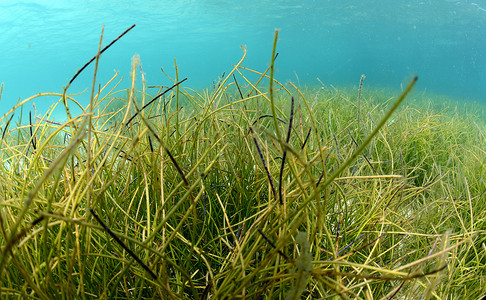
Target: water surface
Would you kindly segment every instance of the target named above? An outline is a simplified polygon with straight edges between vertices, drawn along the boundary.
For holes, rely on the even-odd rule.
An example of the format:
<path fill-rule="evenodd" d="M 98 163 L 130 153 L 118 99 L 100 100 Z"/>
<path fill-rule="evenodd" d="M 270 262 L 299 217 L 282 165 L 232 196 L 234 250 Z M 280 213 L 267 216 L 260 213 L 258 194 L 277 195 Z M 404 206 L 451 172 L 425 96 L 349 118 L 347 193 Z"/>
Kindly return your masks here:
<path fill-rule="evenodd" d="M 370 87 L 398 87 L 416 73 L 420 78 L 417 89 L 450 95 L 463 99 L 471 98 L 486 102 L 486 0 L 462 1 L 350 1 L 346 0 L 326 1 L 269 1 L 265 0 L 241 1 L 192 1 L 188 0 L 168 1 L 45 1 L 24 1 L 2 0 L 0 4 L 0 81 L 5 84 L 0 110 L 3 113 L 18 101 L 39 92 L 60 92 L 77 70 L 87 62 L 97 51 L 102 26 L 105 25 L 104 46 L 134 23 L 138 25 L 104 54 L 100 63 L 99 82 L 104 83 L 117 71 L 127 79 L 129 73 L 131 56 L 140 54 L 148 85 L 167 85 L 171 82 L 161 73 L 161 67 L 173 76 L 176 58 L 181 77 L 190 77 L 185 86 L 196 88 L 209 87 L 224 71 L 228 72 L 241 56 L 241 45 L 247 45 L 248 55 L 244 65 L 262 71 L 268 66 L 275 28 L 280 29 L 276 78 L 284 82 L 289 80 L 303 84 L 318 84 L 317 77 L 326 84 L 339 85 L 358 85 L 361 74 L 366 74 L 365 84 Z M 71 87 L 70 92 L 83 91 L 91 86 L 93 67 L 84 72 Z M 38 109 L 48 107 L 54 98 L 36 102 Z"/>

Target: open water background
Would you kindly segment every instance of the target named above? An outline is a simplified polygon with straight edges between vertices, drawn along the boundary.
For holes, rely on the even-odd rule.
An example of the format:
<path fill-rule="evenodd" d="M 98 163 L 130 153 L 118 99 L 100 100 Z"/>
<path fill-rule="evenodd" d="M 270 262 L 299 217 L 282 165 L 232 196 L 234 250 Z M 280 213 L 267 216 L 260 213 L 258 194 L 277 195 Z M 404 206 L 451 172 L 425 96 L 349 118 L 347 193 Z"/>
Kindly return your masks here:
<path fill-rule="evenodd" d="M 135 53 L 140 55 L 148 85 L 170 85 L 169 81 L 161 72 L 160 67 L 174 75 L 174 57 L 179 67 L 180 78 L 190 77 L 184 85 L 193 88 L 209 87 L 224 71 L 228 72 L 241 56 L 241 45 L 247 45 L 248 55 L 243 65 L 263 72 L 269 63 L 275 28 L 280 29 L 278 47 L 279 56 L 276 62 L 276 78 L 284 82 L 289 80 L 303 84 L 319 84 L 316 78 L 335 86 L 358 85 L 361 74 L 366 74 L 365 86 L 400 88 L 400 84 L 415 75 L 419 75 L 418 90 L 425 90 L 464 99 L 473 99 L 486 102 L 486 0 L 465 1 L 441 0 L 430 1 L 406 0 L 385 1 L 315 0 L 252 0 L 244 1 L 138 0 L 130 1 L 100 0 L 60 1 L 26 1 L 0 0 L 0 81 L 5 84 L 0 107 L 0 113 L 4 113 L 19 100 L 40 92 L 60 92 L 77 70 L 96 54 L 102 26 L 105 25 L 104 46 L 133 24 L 138 25 L 103 55 L 99 67 L 98 82 L 104 83 L 118 70 L 125 79 L 120 88 L 127 88 L 131 58 Z M 69 92 L 89 91 L 79 98 L 88 101 L 93 72 L 90 66 L 73 84 Z M 56 99 L 44 98 L 35 101 L 38 110 L 46 109 Z"/>

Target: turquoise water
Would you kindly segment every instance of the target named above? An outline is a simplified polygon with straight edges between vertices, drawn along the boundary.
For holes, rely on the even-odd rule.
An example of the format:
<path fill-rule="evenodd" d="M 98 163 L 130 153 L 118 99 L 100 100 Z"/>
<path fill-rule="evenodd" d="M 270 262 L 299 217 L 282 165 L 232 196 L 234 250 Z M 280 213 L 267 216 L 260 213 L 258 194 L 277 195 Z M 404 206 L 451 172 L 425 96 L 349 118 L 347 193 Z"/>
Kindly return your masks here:
<path fill-rule="evenodd" d="M 97 82 L 104 83 L 118 70 L 127 81 L 132 56 L 139 53 L 148 85 L 169 85 L 169 81 L 161 72 L 160 67 L 174 75 L 174 57 L 179 67 L 180 77 L 189 77 L 185 85 L 192 88 L 209 87 L 224 71 L 229 72 L 242 55 L 240 45 L 246 45 L 249 53 L 243 65 L 258 70 L 264 70 L 269 64 L 275 28 L 280 29 L 278 47 L 279 56 L 276 62 L 278 80 L 305 83 L 318 84 L 317 77 L 326 84 L 339 85 L 358 85 L 361 74 L 366 74 L 366 86 L 399 88 L 401 83 L 415 75 L 419 75 L 418 89 L 464 98 L 471 98 L 486 102 L 486 0 L 460 1 L 403 1 L 336 1 L 263 1 L 192 1 L 188 0 L 168 1 L 91 1 L 22 1 L 0 0 L 0 81 L 5 85 L 1 102 L 0 112 L 5 112 L 19 100 L 40 92 L 60 92 L 77 70 L 96 54 L 102 27 L 104 25 L 104 46 L 133 24 L 137 26 L 106 52 L 102 57 Z M 94 69 L 91 65 L 72 85 L 70 92 L 79 92 L 90 88 Z M 35 100 L 38 110 L 46 109 L 55 99 Z"/>

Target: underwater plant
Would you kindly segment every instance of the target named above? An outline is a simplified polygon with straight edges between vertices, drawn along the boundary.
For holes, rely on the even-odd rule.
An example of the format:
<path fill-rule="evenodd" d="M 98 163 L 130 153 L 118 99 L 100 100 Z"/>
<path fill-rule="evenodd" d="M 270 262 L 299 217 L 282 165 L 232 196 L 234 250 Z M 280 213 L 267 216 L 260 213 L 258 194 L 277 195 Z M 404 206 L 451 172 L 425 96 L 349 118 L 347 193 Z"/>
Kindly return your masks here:
<path fill-rule="evenodd" d="M 242 66 L 247 53 L 244 47 L 241 60 L 210 89 L 195 92 L 184 85 L 186 79 L 166 75 L 171 84 L 152 96 L 147 93 L 139 56 L 132 59 L 131 87 L 115 92 L 117 74 L 97 90 L 96 75 L 99 56 L 135 26 L 131 27 L 102 49 L 102 32 L 97 54 L 75 74 L 61 93 L 42 93 L 21 101 L 0 119 L 3 123 L 0 175 L 0 296 L 7 298 L 58 298 L 267 299 L 336 298 L 351 299 L 410 299 L 477 298 L 485 293 L 485 247 L 484 188 L 486 132 L 479 121 L 470 122 L 457 112 L 402 104 L 417 80 L 415 76 L 397 98 L 384 99 L 377 93 L 363 92 L 363 76 L 355 98 L 338 89 L 303 87 L 278 82 L 274 71 L 278 30 L 275 34 L 270 65 L 263 73 Z M 95 67 L 89 105 L 84 106 L 67 92 L 74 79 L 94 61 Z M 29 115 L 29 124 L 12 126 L 13 114 L 23 114 L 26 104 L 44 96 L 58 96 L 58 101 L 43 116 Z M 64 106 L 68 120 L 62 123 L 48 120 L 57 106 Z M 143 90 L 136 90 L 136 76 L 142 76 Z M 73 117 L 70 105 L 78 106 L 83 112 Z M 248 74 L 259 76 L 257 81 L 249 81 Z"/>

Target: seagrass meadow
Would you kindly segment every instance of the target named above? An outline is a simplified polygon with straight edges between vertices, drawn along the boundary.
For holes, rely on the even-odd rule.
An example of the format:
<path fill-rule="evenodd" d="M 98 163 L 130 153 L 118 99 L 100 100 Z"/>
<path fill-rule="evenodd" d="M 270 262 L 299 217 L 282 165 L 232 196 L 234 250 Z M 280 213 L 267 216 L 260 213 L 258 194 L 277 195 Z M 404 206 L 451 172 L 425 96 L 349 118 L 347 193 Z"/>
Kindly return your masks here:
<path fill-rule="evenodd" d="M 40 93 L 20 102 L 1 118 L 0 183 L 0 298 L 67 299 L 120 298 L 195 299 L 475 299 L 485 296 L 486 276 L 486 209 L 485 192 L 486 134 L 483 108 L 412 91 L 416 76 L 398 93 L 368 88 L 364 76 L 358 88 L 281 84 L 275 77 L 277 31 L 268 69 L 259 72 L 243 66 L 246 50 L 239 61 L 207 90 L 191 90 L 184 78 L 166 76 L 171 85 L 151 87 L 152 95 L 141 71 L 139 56 L 132 58 L 131 86 L 120 87 L 118 75 L 100 86 L 96 81 L 97 64 L 105 46 L 91 61 L 95 68 L 89 104 L 83 105 L 68 88 L 84 66 L 61 93 Z M 59 99 L 45 114 L 37 115 L 30 103 L 50 95 Z M 61 122 L 50 120 L 55 109 L 65 109 L 68 120 Z M 83 112 L 72 116 L 72 107 L 76 107 Z"/>

